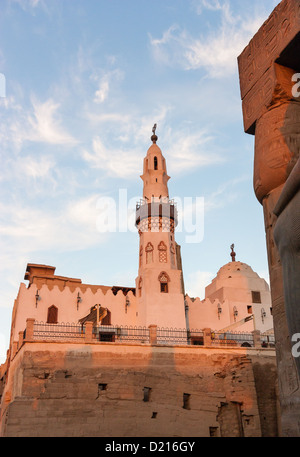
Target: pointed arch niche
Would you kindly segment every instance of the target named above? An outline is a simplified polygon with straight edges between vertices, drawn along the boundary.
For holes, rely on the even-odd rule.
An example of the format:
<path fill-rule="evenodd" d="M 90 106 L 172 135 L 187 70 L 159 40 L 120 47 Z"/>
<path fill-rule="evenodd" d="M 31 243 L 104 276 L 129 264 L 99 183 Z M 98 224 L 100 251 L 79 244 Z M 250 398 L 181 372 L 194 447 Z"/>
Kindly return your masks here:
<path fill-rule="evenodd" d="M 146 264 L 149 264 L 153 262 L 153 252 L 154 248 L 152 244 L 152 243 L 149 242 L 146 247 L 145 249 L 146 253 Z"/>
<path fill-rule="evenodd" d="M 160 292 L 163 293 L 168 293 L 169 291 L 169 285 L 170 279 L 166 272 L 161 272 L 158 278 L 158 279 L 160 283 Z"/>
<path fill-rule="evenodd" d="M 47 323 L 56 324 L 58 323 L 58 308 L 55 306 L 53 305 L 48 308 L 47 317 Z"/>
<path fill-rule="evenodd" d="M 159 254 L 159 262 L 163 263 L 167 263 L 167 247 L 163 241 L 161 241 L 158 246 Z"/>

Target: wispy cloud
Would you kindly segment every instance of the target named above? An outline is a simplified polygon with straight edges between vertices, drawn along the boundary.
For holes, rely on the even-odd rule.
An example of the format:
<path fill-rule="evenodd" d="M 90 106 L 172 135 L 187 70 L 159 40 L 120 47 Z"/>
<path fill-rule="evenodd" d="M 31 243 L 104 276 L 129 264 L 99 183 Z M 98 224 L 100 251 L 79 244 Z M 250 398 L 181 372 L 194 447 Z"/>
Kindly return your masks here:
<path fill-rule="evenodd" d="M 105 134 L 101 137 L 95 136 L 90 150 L 85 149 L 82 153 L 82 157 L 91 167 L 101 169 L 109 175 L 129 179 L 135 179 L 140 173 L 142 169 L 142 161 L 147 151 L 141 149 L 141 144 L 145 144 L 145 138 L 150 137 L 151 120 L 147 116 L 139 120 L 128 117 L 126 121 L 123 125 L 119 125 L 119 134 L 118 138 L 120 141 L 118 147 L 114 147 Z M 204 129 L 193 132 L 187 131 L 183 128 L 172 129 L 168 124 L 166 110 L 163 119 L 161 115 L 160 124 L 164 126 L 161 128 L 162 134 L 158 144 L 162 144 L 162 153 L 170 159 L 168 162 L 169 171 L 174 175 L 182 174 L 201 167 L 222 163 L 225 159 L 220 154 L 211 151 L 214 138 L 209 132 Z M 120 117 L 115 114 L 111 117 L 103 116 L 102 121 L 110 122 L 114 123 Z M 138 127 L 133 131 L 130 125 L 137 125 L 139 121 Z M 156 121 L 158 116 L 151 116 Z"/>
<path fill-rule="evenodd" d="M 139 154 L 138 150 L 115 149 L 106 147 L 101 139 L 97 135 L 93 140 L 92 148 L 91 152 L 84 150 L 82 156 L 92 167 L 103 170 L 110 176 L 115 176 L 127 179 L 137 175 L 140 170 L 138 158 Z"/>
<path fill-rule="evenodd" d="M 194 36 L 186 29 L 176 24 L 171 25 L 163 34 L 161 38 L 154 38 L 150 35 L 150 42 L 154 56 L 161 64 L 175 66 L 188 70 L 204 69 L 209 76 L 215 78 L 220 78 L 234 74 L 237 69 L 237 57 L 248 43 L 252 36 L 263 22 L 266 18 L 259 15 L 251 17 L 236 15 L 232 12 L 228 1 L 213 1 L 203 0 L 197 5 L 199 15 L 204 8 L 214 11 L 220 15 L 220 27 L 214 29 L 205 34 Z"/>
<path fill-rule="evenodd" d="M 212 153 L 214 136 L 206 129 L 201 129 L 193 132 L 180 128 L 175 131 L 171 129 L 167 129 L 163 140 L 164 144 L 166 143 L 170 158 L 169 168 L 171 173 L 178 174 L 185 173 L 203 167 L 222 163 L 225 159 L 219 154 L 213 151 Z"/>
<path fill-rule="evenodd" d="M 253 178 L 249 175 L 244 175 L 237 178 L 224 182 L 211 194 L 205 198 L 205 211 L 209 211 L 217 209 L 233 203 L 233 201 L 237 198 L 237 194 L 236 189 L 240 183 L 250 180 Z"/>
<path fill-rule="evenodd" d="M 60 105 L 53 100 L 48 98 L 44 103 L 34 99 L 32 102 L 33 110 L 33 115 L 28 116 L 29 125 L 32 126 L 26 139 L 30 141 L 44 142 L 49 144 L 72 145 L 76 144 L 77 142 L 62 126 L 59 120 L 59 109 Z"/>
<path fill-rule="evenodd" d="M 123 73 L 118 69 L 114 69 L 116 70 L 106 72 L 105 74 L 100 77 L 96 76 L 93 76 L 93 79 L 97 81 L 98 85 L 98 89 L 95 91 L 94 100 L 95 103 L 100 104 L 104 102 L 107 98 L 111 89 L 111 86 L 114 81 L 120 81 L 123 77 Z"/>
<path fill-rule="evenodd" d="M 20 150 L 25 142 L 44 143 L 54 145 L 74 146 L 78 141 L 63 127 L 61 118 L 59 112 L 60 104 L 51 99 L 42 102 L 33 97 L 29 105 L 15 102 L 14 96 L 6 99 L 2 99 L 0 103 L 5 110 L 2 111 L 1 117 L 0 138 L 3 145 L 13 144 Z"/>
<path fill-rule="evenodd" d="M 43 5 L 44 7 L 44 0 L 9 0 L 10 4 L 15 4 L 19 6 L 25 11 L 32 12 L 30 13 L 34 14 L 34 11 L 38 6 Z"/>
<path fill-rule="evenodd" d="M 58 208 L 53 209 L 23 205 L 19 203 L 11 204 L 1 203 L 0 208 L 2 221 L 0 225 L 1 243 L 1 250 L 4 255 L 8 251 L 13 258 L 16 255 L 25 255 L 40 250 L 53 249 L 59 252 L 64 251 L 82 249 L 86 249 L 91 246 L 102 242 L 105 235 L 99 232 L 97 225 L 99 222 L 99 209 L 97 209 L 98 194 L 94 194 L 87 197 L 70 201 Z M 5 243 L 8 238 L 10 243 Z"/>

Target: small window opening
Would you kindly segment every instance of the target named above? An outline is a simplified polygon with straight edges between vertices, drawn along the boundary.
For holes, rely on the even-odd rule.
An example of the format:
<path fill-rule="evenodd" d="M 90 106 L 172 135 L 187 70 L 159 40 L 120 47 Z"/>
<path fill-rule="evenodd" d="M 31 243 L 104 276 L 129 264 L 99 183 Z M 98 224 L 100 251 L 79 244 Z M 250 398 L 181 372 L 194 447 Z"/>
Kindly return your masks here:
<path fill-rule="evenodd" d="M 248 314 L 252 314 L 253 313 L 252 308 L 252 306 L 247 306 Z"/>
<path fill-rule="evenodd" d="M 168 293 L 168 285 L 169 279 L 168 275 L 164 272 L 163 272 L 159 275 L 160 289 L 161 293 Z"/>
<path fill-rule="evenodd" d="M 149 402 L 150 400 L 150 398 L 151 388 L 147 387 L 144 387 L 143 391 L 144 393 L 143 401 L 145 402 Z"/>
<path fill-rule="evenodd" d="M 98 392 L 101 393 L 99 392 L 103 391 L 107 390 L 107 384 L 105 383 L 101 383 L 99 384 L 98 385 Z"/>
<path fill-rule="evenodd" d="M 218 437 L 218 427 L 209 427 L 209 433 L 210 437 Z"/>
<path fill-rule="evenodd" d="M 261 295 L 259 291 L 252 291 L 252 303 L 261 303 Z"/>
<path fill-rule="evenodd" d="M 184 393 L 183 396 L 183 409 L 185 409 L 189 410 L 190 408 L 190 399 L 191 395 L 186 393 Z"/>
<path fill-rule="evenodd" d="M 168 293 L 168 283 L 161 282 L 161 293 Z"/>
<path fill-rule="evenodd" d="M 156 418 L 158 413 L 157 412 L 153 412 L 152 415 L 152 417 L 150 418 L 155 419 Z"/>
<path fill-rule="evenodd" d="M 157 170 L 158 168 L 158 162 L 157 157 L 154 157 L 154 170 Z"/>

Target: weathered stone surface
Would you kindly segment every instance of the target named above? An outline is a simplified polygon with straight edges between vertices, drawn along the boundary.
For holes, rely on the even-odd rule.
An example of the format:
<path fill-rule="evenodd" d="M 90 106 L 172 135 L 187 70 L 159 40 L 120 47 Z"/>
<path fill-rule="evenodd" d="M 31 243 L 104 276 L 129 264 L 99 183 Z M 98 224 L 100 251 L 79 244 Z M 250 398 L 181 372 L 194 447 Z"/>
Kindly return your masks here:
<path fill-rule="evenodd" d="M 107 437 L 180 436 L 210 436 L 213 430 L 220 436 L 277 436 L 277 424 L 273 417 L 276 403 L 275 385 L 276 381 L 276 364 L 274 351 L 265 349 L 228 349 L 224 350 L 199 348 L 161 347 L 97 345 L 91 347 L 89 361 L 82 366 L 82 357 L 75 358 L 76 352 L 62 346 L 56 351 L 50 343 L 39 344 L 39 349 L 36 353 L 32 342 L 29 350 L 20 350 L 12 362 L 14 373 L 14 383 L 5 388 L 11 391 L 11 400 L 2 411 L 1 436 L 103 436 Z M 260 425 L 264 416 L 272 416 L 272 425 L 262 430 Z M 268 370 L 268 387 L 265 392 L 262 388 L 256 389 L 257 385 L 262 386 L 266 366 Z M 183 409 L 183 394 L 190 394 L 188 409 Z M 149 402 L 144 402 L 144 387 L 150 388 Z M 52 361 L 54 350 L 56 362 L 60 365 L 59 370 Z M 234 418 L 229 412 L 238 405 Z M 230 405 L 224 413 L 223 403 Z M 47 378 L 42 376 L 47 371 Z M 100 389 L 99 385 L 106 386 Z"/>
<path fill-rule="evenodd" d="M 280 99 L 281 104 L 284 101 L 288 102 L 290 101 L 299 102 L 298 97 L 293 97 L 293 87 L 296 83 L 291 80 L 296 71 L 282 66 L 274 62 L 262 76 L 258 82 L 251 89 L 245 96 L 242 103 L 244 126 L 246 132 L 254 134 L 256 127 L 256 123 L 261 117 L 265 113 L 271 108 L 277 105 Z"/>
<path fill-rule="evenodd" d="M 300 159 L 299 159 L 288 179 L 284 187 L 274 211 L 278 218 L 275 226 L 274 235 L 276 244 L 277 244 L 282 264 L 284 283 L 284 293 L 286 308 L 286 313 L 291 340 L 294 334 L 300 334 L 300 311 L 299 307 L 300 295 L 300 284 L 299 280 L 300 276 Z M 300 360 L 298 355 L 295 359 L 298 371 L 300 377 Z"/>
<path fill-rule="evenodd" d="M 269 17 L 261 27 L 238 58 L 240 81 L 241 97 L 243 101 L 244 123 L 244 127 L 246 132 L 254 134 L 256 120 L 262 115 L 264 106 L 268 106 L 272 98 L 273 91 L 276 86 L 276 72 L 273 65 L 277 62 L 296 71 L 299 64 L 299 58 L 294 51 L 292 59 L 284 58 L 286 49 L 292 42 L 296 43 L 294 48 L 298 49 L 299 44 L 300 16 L 300 5 L 298 0 L 284 0 L 277 6 Z"/>
<path fill-rule="evenodd" d="M 292 75 L 300 70 L 300 4 L 298 0 L 283 0 L 275 9 L 250 42 L 239 58 L 240 83 L 243 106 L 244 127 L 246 132 L 255 135 L 254 186 L 256 197 L 263 206 L 269 267 L 278 370 L 278 382 L 281 406 L 282 432 L 283 436 L 300 436 L 300 423 L 294 418 L 299 414 L 300 396 L 299 379 L 291 349 L 290 335 L 285 312 L 283 277 L 281 261 L 274 239 L 274 229 L 276 218 L 273 212 L 285 182 L 299 157 L 300 143 L 299 123 L 300 119 L 300 98 L 294 96 Z"/>

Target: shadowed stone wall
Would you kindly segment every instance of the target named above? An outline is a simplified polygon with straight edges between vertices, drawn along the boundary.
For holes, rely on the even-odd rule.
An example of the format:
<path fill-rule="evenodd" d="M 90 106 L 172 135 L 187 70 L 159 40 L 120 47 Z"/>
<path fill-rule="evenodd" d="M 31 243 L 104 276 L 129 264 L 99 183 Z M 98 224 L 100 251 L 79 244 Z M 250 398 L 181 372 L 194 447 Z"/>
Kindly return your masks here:
<path fill-rule="evenodd" d="M 276 381 L 276 364 L 273 349 L 224 349 L 193 347 L 168 347 L 133 345 L 118 345 L 111 343 L 91 345 L 52 343 L 25 343 L 10 364 L 7 383 L 3 396 L 1 430 L 2 436 L 50 436 L 157 437 L 161 436 L 204 437 L 212 435 L 223 436 L 277 436 L 277 429 L 275 385 Z M 261 426 L 264 417 L 268 419 L 268 426 Z M 267 368 L 268 372 L 267 385 L 263 388 Z"/>

